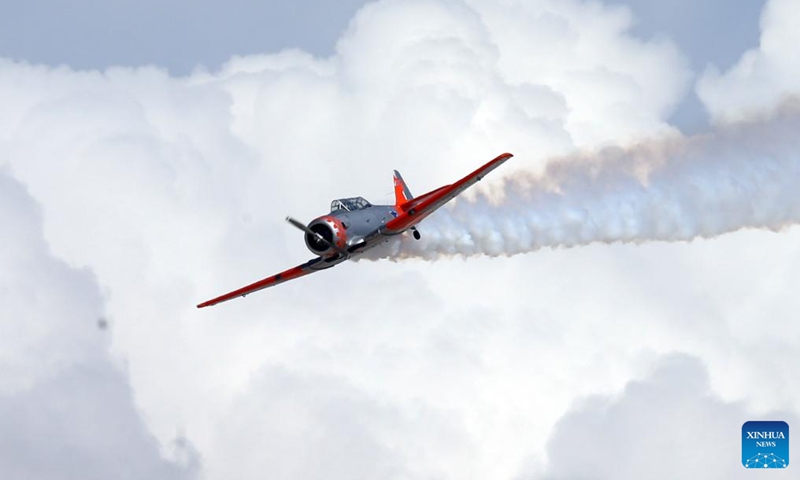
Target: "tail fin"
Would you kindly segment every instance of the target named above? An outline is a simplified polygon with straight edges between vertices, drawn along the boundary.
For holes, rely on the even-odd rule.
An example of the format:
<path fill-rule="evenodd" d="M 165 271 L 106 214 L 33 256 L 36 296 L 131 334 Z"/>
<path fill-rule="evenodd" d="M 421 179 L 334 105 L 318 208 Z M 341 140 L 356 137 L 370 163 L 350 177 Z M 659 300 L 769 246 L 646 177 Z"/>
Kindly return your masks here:
<path fill-rule="evenodd" d="M 413 197 L 401 175 L 397 170 L 394 170 L 394 182 L 395 204 L 397 207 L 407 202 L 413 198 Z"/>

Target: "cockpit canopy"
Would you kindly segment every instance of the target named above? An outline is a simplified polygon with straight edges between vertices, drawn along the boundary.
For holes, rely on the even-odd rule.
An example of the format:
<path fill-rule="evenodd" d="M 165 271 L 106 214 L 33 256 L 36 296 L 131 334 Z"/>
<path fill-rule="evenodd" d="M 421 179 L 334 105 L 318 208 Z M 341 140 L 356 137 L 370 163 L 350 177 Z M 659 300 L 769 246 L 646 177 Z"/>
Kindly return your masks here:
<path fill-rule="evenodd" d="M 353 197 L 351 198 L 346 198 L 334 200 L 331 203 L 331 212 L 338 210 L 352 211 L 364 209 L 372 206 L 367 200 L 362 197 Z"/>

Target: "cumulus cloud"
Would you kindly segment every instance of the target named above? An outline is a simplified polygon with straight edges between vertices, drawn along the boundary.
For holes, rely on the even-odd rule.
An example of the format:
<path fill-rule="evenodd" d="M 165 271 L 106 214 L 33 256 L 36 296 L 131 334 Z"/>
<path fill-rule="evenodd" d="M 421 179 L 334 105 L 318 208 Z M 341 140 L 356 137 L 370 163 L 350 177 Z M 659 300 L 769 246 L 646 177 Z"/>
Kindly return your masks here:
<path fill-rule="evenodd" d="M 233 414 L 216 428 L 214 449 L 219 451 L 216 462 L 204 465 L 206 474 L 212 478 L 247 477 L 258 471 L 272 478 L 286 479 L 349 478 L 413 478 L 429 476 L 458 477 L 464 472 L 455 460 L 473 447 L 463 427 L 450 415 L 417 402 L 413 409 L 404 409 L 353 385 L 344 377 L 299 372 L 283 367 L 265 369 L 254 377 L 249 391 L 234 402 Z M 241 449 L 241 438 L 256 440 L 259 454 L 254 455 L 252 449 Z"/>
<path fill-rule="evenodd" d="M 159 443 L 146 429 L 133 402 L 133 396 L 126 377 L 114 364 L 108 353 L 107 331 L 97 327 L 105 322 L 101 295 L 95 278 L 88 269 L 77 270 L 52 257 L 42 236 L 40 211 L 22 186 L 4 170 L 0 170 L 0 222 L 4 226 L 0 254 L 0 300 L 2 304 L 0 380 L 0 470 L 5 478 L 20 479 L 192 478 L 197 457 L 187 443 L 181 453 L 189 463 L 183 466 L 164 460 Z"/>
<path fill-rule="evenodd" d="M 677 133 L 665 120 L 686 89 L 687 67 L 682 55 L 667 41 L 640 42 L 626 34 L 632 19 L 625 9 L 581 2 L 392 1 L 369 4 L 354 18 L 332 57 L 321 59 L 297 50 L 231 59 L 221 70 L 176 78 L 155 67 L 91 72 L 0 62 L 0 161 L 41 206 L 41 233 L 48 251 L 72 275 L 93 275 L 103 296 L 94 307 L 112 320 L 111 351 L 125 360 L 133 397 L 143 413 L 139 433 L 153 435 L 168 454 L 178 429 L 200 453 L 207 478 L 320 477 L 364 475 L 407 477 L 509 478 L 519 473 L 522 461 L 543 462 L 552 427 L 576 397 L 617 392 L 657 355 L 674 350 L 691 351 L 708 361 L 712 388 L 762 409 L 795 402 L 800 393 L 759 376 L 753 358 L 776 345 L 788 355 L 797 349 L 792 336 L 782 338 L 795 307 L 789 290 L 798 244 L 791 231 L 780 238 L 743 233 L 691 245 L 595 246 L 501 259 L 479 258 L 462 261 L 348 264 L 206 312 L 193 307 L 200 300 L 308 259 L 300 234 L 281 224 L 286 213 L 308 220 L 322 212 L 331 198 L 361 194 L 376 202 L 391 197 L 390 169 L 399 168 L 415 193 L 435 188 L 503 151 L 515 152 L 515 171 L 543 173 L 551 156 Z M 64 360 L 44 358 L 18 368 L 50 374 Z M 746 386 L 755 382 L 779 394 L 756 399 Z M 787 258 L 788 272 L 777 276 L 774 268 Z M 765 246 L 773 254 L 754 257 L 752 251 Z M 187 472 L 168 464 L 164 476 Z M 766 319 L 758 314 L 766 304 L 773 309 Z M 757 321 L 766 331 L 748 329 Z M 25 268 L 15 263 L 10 276 Z"/>
<path fill-rule="evenodd" d="M 697 93 L 715 121 L 726 122 L 744 119 L 756 114 L 761 115 L 765 112 L 776 107 L 788 98 L 800 96 L 800 88 L 796 80 L 800 74 L 800 54 L 794 46 L 800 42 L 800 34 L 795 27 L 800 18 L 800 11 L 793 0 L 770 0 L 765 6 L 761 16 L 761 35 L 759 47 L 743 53 L 740 59 L 729 71 L 721 72 L 711 65 L 697 83 Z"/>
<path fill-rule="evenodd" d="M 614 397 L 592 397 L 583 399 L 557 423 L 547 447 L 549 461 L 546 472 L 537 474 L 532 478 L 563 479 L 613 478 L 621 480 L 647 478 L 658 479 L 689 478 L 726 479 L 749 478 L 754 474 L 741 467 L 741 428 L 744 423 L 755 418 L 784 419 L 790 424 L 797 419 L 796 414 L 787 412 L 771 412 L 758 418 L 742 404 L 726 402 L 711 392 L 705 366 L 696 358 L 683 355 L 670 355 L 659 360 L 652 373 L 645 379 L 629 383 L 621 393 Z M 791 478 L 791 471 L 774 472 L 780 478 Z M 791 444 L 790 459 L 799 450 Z"/>

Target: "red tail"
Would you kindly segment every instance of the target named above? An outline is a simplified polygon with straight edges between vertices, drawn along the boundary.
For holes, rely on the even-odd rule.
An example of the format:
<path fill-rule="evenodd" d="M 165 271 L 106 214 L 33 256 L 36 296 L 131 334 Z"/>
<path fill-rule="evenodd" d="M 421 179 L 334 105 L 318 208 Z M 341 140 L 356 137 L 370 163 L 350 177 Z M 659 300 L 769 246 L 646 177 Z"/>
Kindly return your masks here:
<path fill-rule="evenodd" d="M 398 171 L 394 169 L 394 184 L 395 202 L 395 206 L 399 207 L 405 203 L 413 199 L 413 195 L 412 195 L 402 177 Z"/>

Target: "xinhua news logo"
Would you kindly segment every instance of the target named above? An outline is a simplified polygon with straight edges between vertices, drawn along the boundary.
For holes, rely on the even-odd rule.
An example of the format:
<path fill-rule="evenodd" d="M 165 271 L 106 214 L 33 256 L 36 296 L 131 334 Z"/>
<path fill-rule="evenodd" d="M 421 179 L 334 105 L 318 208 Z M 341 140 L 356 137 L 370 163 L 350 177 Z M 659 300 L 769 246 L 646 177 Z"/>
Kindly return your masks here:
<path fill-rule="evenodd" d="M 789 428 L 787 423 L 782 421 L 748 421 L 742 425 L 742 463 L 747 468 L 754 469 L 777 468 L 786 468 L 789 463 Z"/>

